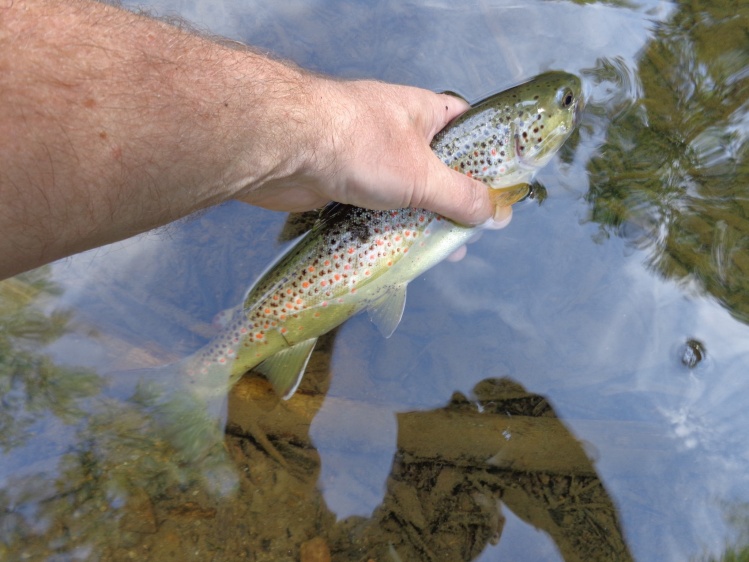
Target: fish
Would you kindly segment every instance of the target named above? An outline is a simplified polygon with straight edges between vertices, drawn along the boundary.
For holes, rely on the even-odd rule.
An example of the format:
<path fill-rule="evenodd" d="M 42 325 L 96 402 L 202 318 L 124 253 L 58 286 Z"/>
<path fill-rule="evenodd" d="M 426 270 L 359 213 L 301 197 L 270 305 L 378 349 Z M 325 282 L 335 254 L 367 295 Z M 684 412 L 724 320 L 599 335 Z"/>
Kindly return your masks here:
<path fill-rule="evenodd" d="M 408 283 L 450 255 L 477 234 L 481 227 L 464 226 L 432 212 L 416 208 L 373 210 L 335 203 L 324 208 L 313 227 L 275 260 L 249 289 L 242 303 L 224 315 L 224 328 L 211 342 L 183 362 L 182 368 L 192 380 L 211 388 L 229 387 L 251 370 L 265 375 L 279 396 L 286 400 L 296 392 L 318 338 L 365 309 L 383 336 L 388 337 L 396 330 L 404 310 Z M 485 184 L 495 205 L 509 205 L 526 196 L 533 173 L 548 163 L 575 129 L 584 101 L 579 77 L 560 71 L 551 71 L 482 100 L 447 125 L 432 141 L 431 148 L 444 164 Z"/>

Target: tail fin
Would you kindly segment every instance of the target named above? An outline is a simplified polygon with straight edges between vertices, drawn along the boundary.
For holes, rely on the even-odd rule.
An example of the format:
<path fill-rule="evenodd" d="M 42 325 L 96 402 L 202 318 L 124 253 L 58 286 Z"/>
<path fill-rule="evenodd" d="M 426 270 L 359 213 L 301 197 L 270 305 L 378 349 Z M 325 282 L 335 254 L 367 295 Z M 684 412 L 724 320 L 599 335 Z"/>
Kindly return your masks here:
<path fill-rule="evenodd" d="M 212 485 L 217 484 L 220 492 L 226 492 L 237 484 L 224 447 L 224 429 L 226 421 L 226 397 L 228 390 L 228 381 L 224 388 L 213 388 L 208 393 L 206 386 L 185 371 L 186 363 L 180 362 L 162 367 L 117 372 L 109 375 L 110 386 L 107 393 L 121 405 L 134 409 L 143 421 L 142 430 L 157 433 L 159 437 L 168 442 L 175 457 L 176 464 L 182 464 L 199 470 Z"/>

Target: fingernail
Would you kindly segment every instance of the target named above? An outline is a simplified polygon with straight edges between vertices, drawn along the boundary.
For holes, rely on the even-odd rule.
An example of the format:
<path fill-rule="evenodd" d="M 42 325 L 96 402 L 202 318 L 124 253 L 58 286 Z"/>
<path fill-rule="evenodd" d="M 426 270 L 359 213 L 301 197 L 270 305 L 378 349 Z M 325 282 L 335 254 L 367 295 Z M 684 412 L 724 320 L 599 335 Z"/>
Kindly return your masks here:
<path fill-rule="evenodd" d="M 510 222 L 512 218 L 512 209 L 510 206 L 496 207 L 494 216 L 481 225 L 481 228 L 497 230 L 506 227 Z"/>

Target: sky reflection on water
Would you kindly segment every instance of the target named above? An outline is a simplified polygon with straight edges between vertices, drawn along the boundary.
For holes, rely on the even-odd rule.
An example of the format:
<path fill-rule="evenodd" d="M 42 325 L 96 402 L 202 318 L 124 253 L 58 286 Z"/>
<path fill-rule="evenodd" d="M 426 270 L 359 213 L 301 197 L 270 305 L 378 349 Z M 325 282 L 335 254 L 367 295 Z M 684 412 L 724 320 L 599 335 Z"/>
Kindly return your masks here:
<path fill-rule="evenodd" d="M 148 4 L 157 14 L 176 13 L 212 32 L 267 48 L 306 67 L 344 77 L 368 77 L 456 91 L 473 100 L 552 67 L 582 75 L 590 98 L 578 136 L 538 178 L 549 196 L 517 205 L 511 227 L 475 241 L 463 263 L 444 263 L 411 284 L 403 322 L 392 338 L 384 341 L 364 315 L 349 321 L 329 340 L 330 353 L 315 359 L 314 376 L 327 393 L 309 407 L 311 449 L 297 454 L 313 479 L 323 498 L 320 521 L 378 517 L 395 491 L 402 416 L 462 407 L 454 392 L 477 404 L 476 387 L 490 379 L 517 382 L 530 394 L 544 397 L 574 438 L 579 439 L 617 512 L 631 556 L 637 560 L 702 560 L 749 541 L 749 378 L 749 298 L 744 281 L 749 255 L 745 219 L 749 126 L 749 52 L 729 38 L 748 23 L 730 2 L 700 3 L 695 9 L 670 3 L 482 2 L 468 5 L 443 2 L 356 4 L 333 2 L 236 3 L 155 1 Z M 214 314 L 239 302 L 247 287 L 279 250 L 284 216 L 229 204 L 163 230 L 65 260 L 51 267 L 51 279 L 63 292 L 42 299 L 43 311 L 72 310 L 67 334 L 40 348 L 61 365 L 88 367 L 100 374 L 167 363 L 189 354 L 211 336 Z M 101 501 L 116 512 L 131 500 L 126 483 L 138 482 L 140 494 L 170 470 L 188 482 L 175 466 L 148 464 L 168 449 L 141 410 L 126 401 L 133 389 L 111 375 L 106 398 L 84 371 L 67 380 L 78 382 L 60 390 L 87 414 L 24 405 L 30 424 L 13 428 L 24 437 L 0 456 L 0 500 L 16 508 L 6 512 L 5 537 L 18 527 L 42 537 L 73 512 L 49 512 L 57 476 L 80 495 L 84 467 L 103 466 L 118 484 L 101 483 L 77 506 L 83 520 Z M 554 541 L 505 506 L 501 540 L 475 559 L 549 560 L 560 556 Z M 690 370 L 680 362 L 681 346 L 692 337 L 705 345 L 706 359 Z M 265 504 L 255 518 L 290 526 L 283 512 Z M 180 525 L 184 505 L 153 528 Z M 127 537 L 155 532 L 126 521 Z M 142 458 L 128 438 L 139 431 L 144 437 Z M 123 422 L 113 422 L 105 413 L 116 412 Z M 77 552 L 100 552 L 84 543 Z"/>

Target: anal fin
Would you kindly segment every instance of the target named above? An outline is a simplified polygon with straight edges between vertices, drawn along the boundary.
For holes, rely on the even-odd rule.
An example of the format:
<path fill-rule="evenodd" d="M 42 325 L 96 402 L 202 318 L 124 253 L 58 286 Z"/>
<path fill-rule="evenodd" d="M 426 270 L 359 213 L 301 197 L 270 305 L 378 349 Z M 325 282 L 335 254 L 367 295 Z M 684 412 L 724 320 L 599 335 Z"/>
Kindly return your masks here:
<path fill-rule="evenodd" d="M 296 344 L 273 355 L 258 365 L 253 369 L 265 375 L 278 395 L 287 400 L 294 394 L 302 379 L 309 360 L 318 338 L 312 338 Z"/>
<path fill-rule="evenodd" d="M 385 338 L 389 338 L 400 323 L 405 306 L 407 283 L 403 283 L 389 288 L 368 307 L 369 316 L 372 322 L 376 325 L 380 332 Z"/>

